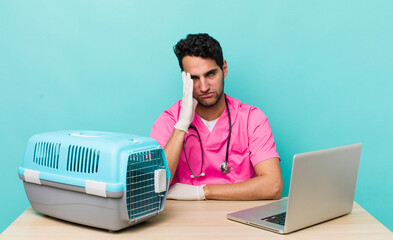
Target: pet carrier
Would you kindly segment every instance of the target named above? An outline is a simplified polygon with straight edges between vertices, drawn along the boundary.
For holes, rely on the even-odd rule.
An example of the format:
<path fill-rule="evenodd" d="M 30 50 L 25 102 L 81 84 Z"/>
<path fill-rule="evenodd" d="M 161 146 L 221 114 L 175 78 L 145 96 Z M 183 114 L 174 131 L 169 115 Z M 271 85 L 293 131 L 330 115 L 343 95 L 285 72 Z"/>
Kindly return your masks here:
<path fill-rule="evenodd" d="M 154 139 L 127 134 L 106 132 L 80 131 L 59 131 L 35 135 L 29 139 L 26 149 L 22 167 L 19 168 L 19 176 L 23 181 L 26 193 L 33 209 L 40 213 L 73 222 L 114 231 L 130 226 L 153 217 L 163 210 L 170 178 L 164 151 Z"/>

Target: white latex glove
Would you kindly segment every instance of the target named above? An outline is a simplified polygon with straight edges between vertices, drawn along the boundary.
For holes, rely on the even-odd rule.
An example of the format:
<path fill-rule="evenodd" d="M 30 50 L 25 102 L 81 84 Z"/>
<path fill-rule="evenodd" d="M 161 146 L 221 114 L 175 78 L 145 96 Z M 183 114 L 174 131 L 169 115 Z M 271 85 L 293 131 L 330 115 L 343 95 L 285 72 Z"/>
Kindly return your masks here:
<path fill-rule="evenodd" d="M 188 129 L 194 118 L 195 114 L 195 109 L 197 104 L 197 100 L 193 98 L 193 81 L 191 78 L 190 72 L 186 74 L 183 70 L 182 74 L 183 86 L 183 94 L 180 113 L 178 121 L 175 125 L 175 128 L 183 131 L 188 132 Z"/>
<path fill-rule="evenodd" d="M 204 188 L 205 184 L 200 186 L 189 185 L 187 184 L 177 183 L 173 185 L 169 188 L 169 190 L 167 196 L 168 199 L 183 200 L 205 200 Z"/>

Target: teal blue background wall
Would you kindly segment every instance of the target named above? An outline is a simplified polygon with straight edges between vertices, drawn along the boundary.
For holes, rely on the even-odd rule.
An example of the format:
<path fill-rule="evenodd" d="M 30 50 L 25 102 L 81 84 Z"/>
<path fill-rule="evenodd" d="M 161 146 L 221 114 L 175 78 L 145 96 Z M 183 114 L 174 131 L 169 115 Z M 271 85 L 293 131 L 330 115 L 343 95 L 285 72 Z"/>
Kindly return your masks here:
<path fill-rule="evenodd" d="M 229 95 L 260 108 L 268 116 L 282 161 L 282 167 L 285 184 L 284 196 L 288 194 L 292 156 L 296 153 L 358 142 L 363 142 L 363 148 L 355 199 L 358 203 L 392 231 L 393 227 L 393 211 L 391 207 L 393 196 L 392 158 L 393 154 L 393 28 L 392 1 L 199 1 L 75 1 L 8 1 L 0 0 L 0 190 L 0 233 L 29 206 L 22 184 L 17 175 L 17 169 L 21 164 L 26 142 L 31 135 L 43 132 L 68 129 L 100 130 L 132 133 L 148 136 L 153 123 L 160 113 L 180 98 L 182 89 L 178 65 L 172 50 L 173 45 L 188 33 L 208 32 L 221 42 L 229 68 L 225 89 Z"/>

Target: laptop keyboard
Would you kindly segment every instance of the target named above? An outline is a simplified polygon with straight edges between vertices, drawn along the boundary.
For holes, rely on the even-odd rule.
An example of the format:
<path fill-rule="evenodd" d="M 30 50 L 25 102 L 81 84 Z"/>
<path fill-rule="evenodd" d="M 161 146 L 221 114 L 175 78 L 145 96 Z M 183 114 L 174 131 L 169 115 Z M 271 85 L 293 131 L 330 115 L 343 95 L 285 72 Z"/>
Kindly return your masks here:
<path fill-rule="evenodd" d="M 278 214 L 274 215 L 264 218 L 260 219 L 263 220 L 277 224 L 282 225 L 286 224 L 285 223 L 286 212 L 285 212 Z"/>

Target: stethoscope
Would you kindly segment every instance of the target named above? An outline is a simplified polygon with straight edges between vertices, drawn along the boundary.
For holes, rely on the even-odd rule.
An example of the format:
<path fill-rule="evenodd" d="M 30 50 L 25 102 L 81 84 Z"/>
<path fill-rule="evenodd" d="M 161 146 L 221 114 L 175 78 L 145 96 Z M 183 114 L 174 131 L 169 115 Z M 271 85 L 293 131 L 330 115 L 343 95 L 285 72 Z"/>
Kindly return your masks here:
<path fill-rule="evenodd" d="M 229 146 L 231 134 L 231 118 L 229 109 L 227 101 L 225 96 L 225 102 L 228 115 L 229 130 L 227 143 L 226 154 L 225 162 L 221 162 L 220 169 L 223 174 L 227 174 L 229 173 L 231 169 L 229 165 L 228 164 L 228 158 Z M 192 174 L 191 174 L 190 178 L 205 176 L 205 174 L 203 171 L 204 161 L 202 144 L 199 133 L 195 126 L 190 125 L 192 126 L 188 127 L 191 128 L 195 130 L 197 134 L 200 145 L 202 162 L 201 160 L 201 168 L 199 174 L 197 175 L 194 173 L 190 165 L 187 155 L 185 145 L 185 140 L 183 143 L 183 147 L 187 163 Z"/>

